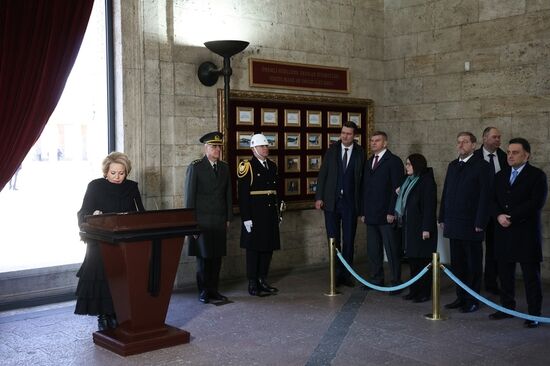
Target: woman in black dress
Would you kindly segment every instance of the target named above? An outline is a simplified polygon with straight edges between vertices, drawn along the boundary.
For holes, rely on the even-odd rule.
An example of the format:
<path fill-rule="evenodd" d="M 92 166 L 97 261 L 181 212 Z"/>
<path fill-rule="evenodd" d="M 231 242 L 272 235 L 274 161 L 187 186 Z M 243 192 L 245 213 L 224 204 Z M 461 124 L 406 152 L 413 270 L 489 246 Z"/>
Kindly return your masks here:
<path fill-rule="evenodd" d="M 118 152 L 112 152 L 103 161 L 102 166 L 104 178 L 95 179 L 89 183 L 84 197 L 82 206 L 78 214 L 78 226 L 85 222 L 85 216 L 94 214 L 144 211 L 137 182 L 126 179 L 131 170 L 131 163 L 125 154 Z M 77 300 L 74 314 L 91 315 L 98 315 L 98 326 L 99 330 L 116 327 L 116 318 L 113 304 L 101 256 L 99 243 L 94 240 L 87 240 L 87 249 L 85 258 L 77 274 L 79 279 L 76 291 Z"/>
<path fill-rule="evenodd" d="M 408 258 L 411 279 L 415 276 L 430 262 L 432 254 L 437 250 L 437 231 L 436 214 L 437 188 L 432 169 L 427 167 L 427 162 L 424 156 L 420 154 L 411 154 L 407 159 L 405 165 L 407 176 L 404 182 L 398 190 L 398 198 L 396 204 L 396 214 L 398 221 L 402 226 L 403 240 L 405 244 L 405 253 Z M 430 299 L 430 278 L 429 273 L 410 286 L 410 292 L 402 298 L 416 302 L 424 302 Z"/>

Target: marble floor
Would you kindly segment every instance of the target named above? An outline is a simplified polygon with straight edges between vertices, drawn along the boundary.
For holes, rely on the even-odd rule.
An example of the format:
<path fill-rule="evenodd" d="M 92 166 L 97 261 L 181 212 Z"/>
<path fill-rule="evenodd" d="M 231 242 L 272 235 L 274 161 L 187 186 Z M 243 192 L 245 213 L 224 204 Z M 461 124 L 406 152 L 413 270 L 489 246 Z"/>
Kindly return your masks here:
<path fill-rule="evenodd" d="M 431 313 L 431 302 L 415 304 L 385 293 L 364 290 L 359 286 L 343 288 L 340 296 L 328 297 L 323 294 L 327 289 L 327 270 L 304 270 L 277 274 L 271 282 L 281 290 L 279 294 L 267 297 L 252 297 L 247 294 L 245 281 L 224 283 L 221 290 L 233 302 L 222 305 L 204 304 L 197 301 L 197 294 L 193 288 L 173 294 L 168 312 L 167 323 L 191 332 L 191 343 L 136 355 L 123 357 L 95 345 L 91 338 L 96 326 L 96 318 L 73 315 L 74 302 L 69 302 L 9 311 L 0 313 L 0 365 L 9 365 L 269 365 L 530 365 L 548 365 L 550 361 L 550 323 L 535 329 L 524 328 L 522 319 L 489 320 L 488 315 L 494 311 L 483 305 L 479 311 L 468 314 L 443 310 L 446 320 L 436 321 L 425 319 L 424 314 Z M 454 286 L 442 275 L 442 305 L 454 299 Z M 518 283 L 518 311 L 525 311 L 525 303 L 521 284 Z M 550 315 L 550 300 L 543 305 L 543 314 Z M 550 286 L 545 286 L 546 299 L 550 294 Z M 497 300 L 492 294 L 489 299 Z"/>

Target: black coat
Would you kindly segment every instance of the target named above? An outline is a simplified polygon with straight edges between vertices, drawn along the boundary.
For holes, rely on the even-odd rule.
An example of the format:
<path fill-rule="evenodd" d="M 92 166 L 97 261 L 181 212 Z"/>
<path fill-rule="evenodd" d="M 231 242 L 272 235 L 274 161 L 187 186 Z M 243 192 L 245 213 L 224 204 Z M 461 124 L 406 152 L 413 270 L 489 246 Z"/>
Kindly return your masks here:
<path fill-rule="evenodd" d="M 185 208 L 195 208 L 197 220 L 201 233 L 197 239 L 192 236 L 187 236 L 188 250 L 188 255 L 209 258 L 226 256 L 226 245 L 227 223 L 232 217 L 232 191 L 228 164 L 222 161 L 217 162 L 218 173 L 216 175 L 209 161 L 205 155 L 202 159 L 193 161 L 187 169 L 185 191 Z"/>
<path fill-rule="evenodd" d="M 263 194 L 255 195 L 250 192 L 266 191 L 277 191 L 278 187 L 278 183 L 277 166 L 271 160 L 267 160 L 269 169 L 265 169 L 259 160 L 254 156 L 250 161 L 250 168 L 242 177 L 239 173 L 238 184 L 238 196 L 241 218 L 242 222 L 252 219 L 253 227 L 249 234 L 242 223 L 241 227 L 241 235 L 240 246 L 243 248 L 260 251 L 270 251 L 280 249 L 279 224 L 278 209 L 279 201 L 278 194 Z"/>
<path fill-rule="evenodd" d="M 499 163 L 501 170 L 507 167 L 508 167 L 507 159 L 507 155 L 506 154 L 502 149 L 498 148 L 495 153 Z M 478 157 L 479 158 L 484 159 L 483 150 L 483 145 L 482 147 L 474 151 L 474 156 Z"/>
<path fill-rule="evenodd" d="M 545 204 L 548 190 L 546 174 L 541 169 L 534 167 L 527 163 L 511 187 L 509 183 L 511 168 L 507 167 L 499 172 L 495 178 L 495 189 L 492 215 L 496 218 L 500 214 L 510 215 L 512 224 L 507 228 L 502 227 L 497 221 L 495 225 L 495 255 L 497 260 L 508 262 L 542 262 L 542 235 L 541 212 Z"/>
<path fill-rule="evenodd" d="M 408 194 L 403 221 L 403 237 L 405 241 L 406 251 L 407 257 L 416 258 L 431 258 L 432 254 L 437 250 L 437 243 L 438 235 L 436 217 L 437 195 L 437 186 L 434 178 L 432 169 L 428 168 L 426 172 L 421 175 L 415 185 Z M 422 231 L 428 231 L 430 234 L 430 239 L 422 240 Z"/>
<path fill-rule="evenodd" d="M 484 237 L 484 231 L 476 232 L 475 227 L 485 229 L 489 219 L 489 209 L 493 177 L 486 161 L 476 156 L 472 156 L 466 163 L 459 163 L 458 159 L 449 163 L 443 189 L 439 214 L 439 222 L 444 223 L 444 236 L 451 239 L 473 241 L 482 241 Z"/>
<path fill-rule="evenodd" d="M 387 150 L 379 161 L 378 166 L 373 171 L 372 167 L 374 156 L 372 156 L 364 163 L 362 190 L 362 201 L 360 209 L 360 216 L 365 216 L 365 223 L 371 225 L 380 225 L 387 224 L 387 215 L 394 215 L 397 196 L 395 192 L 402 182 L 404 175 L 404 165 L 400 158 Z"/>
<path fill-rule="evenodd" d="M 340 140 L 330 146 L 324 156 L 321 168 L 318 176 L 317 189 L 315 200 L 323 200 L 325 210 L 330 211 L 335 211 L 337 192 L 338 171 L 342 168 L 342 145 Z M 349 159 L 349 164 L 354 164 L 354 171 L 355 203 L 356 212 L 360 212 L 360 199 L 361 179 L 363 171 L 363 166 L 365 158 L 365 154 L 364 150 L 361 146 L 354 142 L 352 153 Z"/>

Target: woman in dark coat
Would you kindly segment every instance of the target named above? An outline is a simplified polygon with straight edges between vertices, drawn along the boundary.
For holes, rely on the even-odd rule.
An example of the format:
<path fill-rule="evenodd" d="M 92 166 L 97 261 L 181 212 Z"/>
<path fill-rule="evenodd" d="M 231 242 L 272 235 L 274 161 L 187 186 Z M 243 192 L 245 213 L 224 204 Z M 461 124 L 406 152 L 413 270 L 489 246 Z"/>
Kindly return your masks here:
<path fill-rule="evenodd" d="M 406 254 L 410 266 L 411 278 L 417 275 L 424 267 L 430 263 L 432 253 L 437 250 L 437 231 L 436 214 L 437 188 L 434 178 L 432 169 L 427 167 L 427 162 L 424 156 L 420 154 L 412 154 L 407 158 L 405 166 L 407 177 L 404 182 L 398 190 L 398 198 L 396 204 L 396 215 L 402 227 L 403 239 Z M 430 276 L 427 274 L 410 286 L 410 293 L 403 298 L 415 302 L 424 302 L 430 299 Z"/>
<path fill-rule="evenodd" d="M 85 222 L 85 216 L 106 213 L 131 212 L 144 210 L 137 182 L 126 179 L 131 170 L 131 163 L 125 154 L 118 152 L 113 152 L 104 159 L 102 166 L 104 178 L 95 179 L 89 183 L 84 197 L 82 206 L 77 215 L 79 226 Z M 101 256 L 99 243 L 94 240 L 87 240 L 87 249 L 85 258 L 77 274 L 79 279 L 76 291 L 77 300 L 74 314 L 89 315 L 98 315 L 98 330 L 116 327 L 116 318 L 113 304 Z"/>

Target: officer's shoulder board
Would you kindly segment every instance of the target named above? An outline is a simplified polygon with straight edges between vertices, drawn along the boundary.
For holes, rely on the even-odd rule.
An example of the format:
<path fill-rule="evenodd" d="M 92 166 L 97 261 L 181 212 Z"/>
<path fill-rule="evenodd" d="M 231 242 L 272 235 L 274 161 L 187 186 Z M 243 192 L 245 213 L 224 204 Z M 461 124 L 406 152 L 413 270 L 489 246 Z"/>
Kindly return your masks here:
<path fill-rule="evenodd" d="M 190 164 L 195 165 L 202 161 L 202 159 L 197 159 L 195 160 Z"/>
<path fill-rule="evenodd" d="M 248 160 L 244 160 L 240 162 L 237 169 L 237 174 L 238 178 L 242 178 L 247 175 L 249 171 L 250 171 L 252 175 L 252 168 L 250 163 Z"/>

